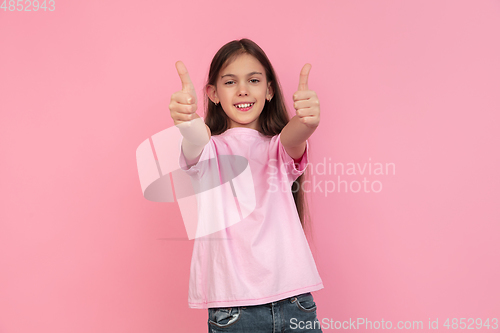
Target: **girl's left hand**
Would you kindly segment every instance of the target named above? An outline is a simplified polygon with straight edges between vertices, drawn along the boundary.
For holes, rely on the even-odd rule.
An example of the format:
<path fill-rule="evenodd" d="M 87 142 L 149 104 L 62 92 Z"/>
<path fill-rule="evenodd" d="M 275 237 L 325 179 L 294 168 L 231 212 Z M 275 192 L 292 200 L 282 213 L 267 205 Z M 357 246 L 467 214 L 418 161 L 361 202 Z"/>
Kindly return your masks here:
<path fill-rule="evenodd" d="M 315 128 L 319 125 L 320 117 L 320 107 L 319 100 L 315 92 L 308 89 L 308 76 L 311 68 L 311 64 L 307 63 L 303 67 L 300 74 L 299 83 L 299 87 L 297 91 L 293 94 L 294 108 L 296 109 L 296 113 L 302 123 L 311 128 Z"/>

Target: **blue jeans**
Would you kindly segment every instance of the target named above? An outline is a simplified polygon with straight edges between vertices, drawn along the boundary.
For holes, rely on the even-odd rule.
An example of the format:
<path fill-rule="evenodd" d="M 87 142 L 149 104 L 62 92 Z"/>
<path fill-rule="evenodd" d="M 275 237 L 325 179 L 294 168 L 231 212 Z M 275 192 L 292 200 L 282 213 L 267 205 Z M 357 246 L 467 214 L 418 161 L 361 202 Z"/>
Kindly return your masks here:
<path fill-rule="evenodd" d="M 245 306 L 222 308 L 208 308 L 208 323 L 209 333 L 225 332 L 244 333 L 285 333 L 322 332 L 320 323 L 317 318 L 316 313 L 316 306 L 312 294 L 309 292 L 266 304 L 250 306 Z"/>

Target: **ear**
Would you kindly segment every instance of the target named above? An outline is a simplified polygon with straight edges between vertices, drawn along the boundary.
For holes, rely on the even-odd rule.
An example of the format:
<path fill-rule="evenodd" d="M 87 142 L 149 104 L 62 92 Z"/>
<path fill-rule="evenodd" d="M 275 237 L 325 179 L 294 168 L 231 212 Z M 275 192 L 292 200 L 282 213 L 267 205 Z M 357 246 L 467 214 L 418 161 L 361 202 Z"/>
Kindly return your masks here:
<path fill-rule="evenodd" d="M 211 85 L 207 85 L 206 89 L 206 93 L 207 95 L 213 103 L 218 103 L 219 101 L 217 95 L 216 89 L 215 86 Z"/>
<path fill-rule="evenodd" d="M 270 101 L 274 95 L 274 91 L 272 86 L 271 83 L 273 82 L 268 82 L 268 86 L 266 95 L 266 99 L 268 99 Z"/>

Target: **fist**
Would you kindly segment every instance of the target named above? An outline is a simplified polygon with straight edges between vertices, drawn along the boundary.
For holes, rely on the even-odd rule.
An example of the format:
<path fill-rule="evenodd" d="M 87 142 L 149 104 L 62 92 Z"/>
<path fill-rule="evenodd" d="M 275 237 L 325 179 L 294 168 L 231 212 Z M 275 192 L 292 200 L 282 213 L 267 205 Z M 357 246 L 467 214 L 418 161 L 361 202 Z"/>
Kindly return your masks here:
<path fill-rule="evenodd" d="M 320 107 L 319 100 L 315 92 L 308 89 L 308 78 L 310 70 L 312 66 L 308 63 L 303 66 L 300 74 L 299 83 L 299 88 L 293 95 L 294 106 L 297 115 L 302 123 L 309 127 L 314 128 L 319 125 L 320 117 Z"/>
<path fill-rule="evenodd" d="M 197 101 L 196 92 L 185 66 L 180 60 L 175 65 L 182 84 L 182 88 L 180 91 L 176 92 L 171 95 L 171 100 L 169 105 L 170 113 L 175 125 L 178 125 L 192 120 L 198 117 L 196 113 L 197 107 Z"/>

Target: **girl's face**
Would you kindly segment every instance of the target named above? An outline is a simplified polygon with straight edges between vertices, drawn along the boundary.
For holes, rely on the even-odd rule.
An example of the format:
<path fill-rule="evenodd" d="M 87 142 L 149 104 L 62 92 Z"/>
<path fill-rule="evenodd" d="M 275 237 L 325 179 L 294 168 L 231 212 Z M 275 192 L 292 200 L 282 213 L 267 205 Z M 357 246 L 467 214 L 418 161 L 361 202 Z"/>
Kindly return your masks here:
<path fill-rule="evenodd" d="M 273 96 L 271 82 L 266 82 L 266 75 L 265 70 L 261 63 L 254 57 L 248 54 L 242 54 L 236 58 L 233 62 L 219 72 L 217 80 L 216 87 L 209 86 L 207 92 L 212 101 L 221 103 L 222 108 L 230 120 L 230 128 L 237 127 L 246 127 L 258 130 L 259 126 L 259 117 L 265 104 L 266 98 L 269 99 Z"/>

